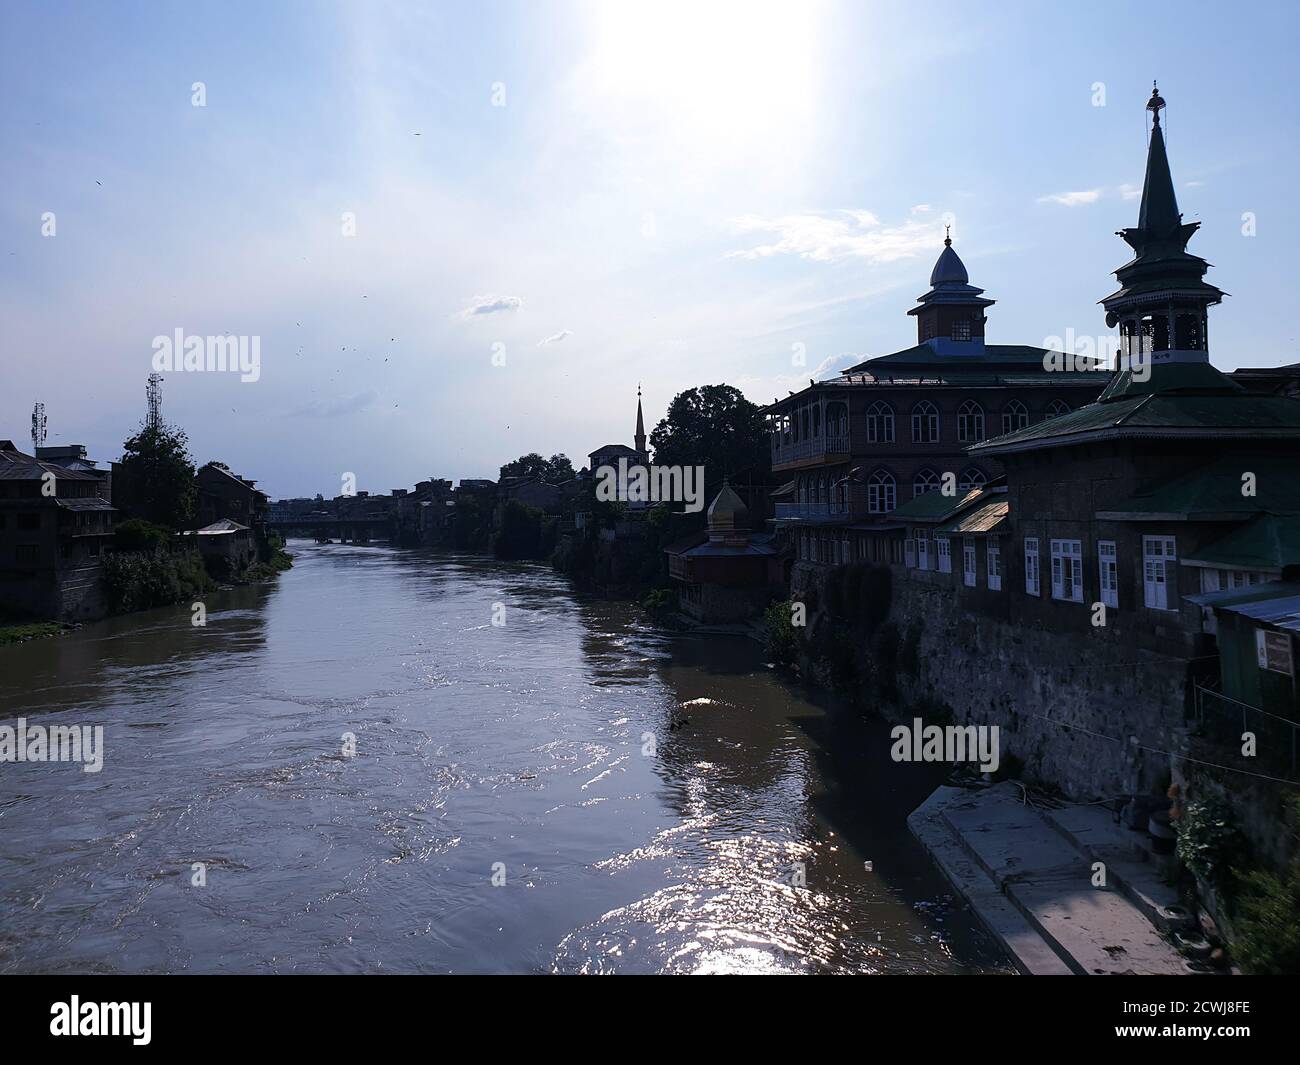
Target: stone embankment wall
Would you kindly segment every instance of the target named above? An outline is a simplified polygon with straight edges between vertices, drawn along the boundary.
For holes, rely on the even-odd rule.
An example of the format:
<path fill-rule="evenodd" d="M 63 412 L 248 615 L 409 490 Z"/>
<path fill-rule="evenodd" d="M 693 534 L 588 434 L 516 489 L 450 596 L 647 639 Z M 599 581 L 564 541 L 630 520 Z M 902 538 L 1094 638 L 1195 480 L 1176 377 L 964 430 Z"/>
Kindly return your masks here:
<path fill-rule="evenodd" d="M 909 720 L 915 709 L 925 722 L 940 706 L 949 709 L 953 724 L 999 725 L 1001 757 L 1020 759 L 1026 776 L 1058 787 L 1070 797 L 1080 799 L 1114 798 L 1163 790 L 1170 780 L 1171 754 L 1183 748 L 1187 662 L 1132 648 L 1117 652 L 1115 643 L 1078 634 L 1058 635 L 959 609 L 950 589 L 910 581 L 901 567 L 894 567 L 889 618 L 913 650 L 906 657 L 916 668 L 897 672 L 898 700 L 880 709 L 890 719 Z M 809 619 L 810 632 L 820 623 L 824 569 L 799 564 L 792 578 L 792 600 L 806 595 L 817 605 Z"/>

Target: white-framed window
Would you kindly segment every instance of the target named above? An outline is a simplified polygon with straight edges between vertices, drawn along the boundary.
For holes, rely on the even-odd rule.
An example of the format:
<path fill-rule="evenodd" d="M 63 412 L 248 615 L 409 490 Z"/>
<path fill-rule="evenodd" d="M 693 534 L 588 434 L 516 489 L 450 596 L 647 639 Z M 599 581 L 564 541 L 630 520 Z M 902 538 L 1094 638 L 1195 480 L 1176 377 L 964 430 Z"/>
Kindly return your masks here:
<path fill-rule="evenodd" d="M 895 438 L 895 422 L 893 409 L 885 402 L 876 402 L 867 410 L 867 427 L 868 441 L 872 443 L 893 443 Z"/>
<path fill-rule="evenodd" d="M 958 414 L 958 439 L 963 442 L 976 442 L 984 439 L 984 412 L 982 407 L 973 400 L 968 400 L 959 407 Z"/>
<path fill-rule="evenodd" d="M 990 590 L 1002 590 L 1002 576 L 1000 546 L 991 541 L 986 546 L 986 569 L 987 583 Z"/>
<path fill-rule="evenodd" d="M 1034 537 L 1024 539 L 1025 585 L 1026 594 L 1037 596 L 1041 595 L 1040 584 L 1040 568 L 1038 539 Z"/>
<path fill-rule="evenodd" d="M 1077 540 L 1052 539 L 1050 543 L 1050 548 L 1052 583 L 1052 598 L 1060 600 L 1078 602 L 1083 602 L 1082 571 L 1082 542 Z"/>
<path fill-rule="evenodd" d="M 897 492 L 895 478 L 887 471 L 878 469 L 872 472 L 868 479 L 868 509 L 870 513 L 889 513 L 895 509 Z"/>
<path fill-rule="evenodd" d="M 978 467 L 967 467 L 960 475 L 958 479 L 958 490 L 963 494 L 972 490 L 984 488 L 987 482 L 985 475 Z"/>
<path fill-rule="evenodd" d="M 1006 434 L 1027 427 L 1029 423 L 1029 413 L 1024 404 L 1017 400 L 1012 400 L 1004 409 L 1002 416 L 1002 432 Z"/>
<path fill-rule="evenodd" d="M 913 485 L 913 498 L 941 489 L 940 475 L 930 468 L 924 468 L 915 474 Z"/>
<path fill-rule="evenodd" d="M 1200 571 L 1200 592 L 1215 592 L 1221 590 L 1221 576 L 1223 571 L 1213 568 L 1202 568 Z"/>
<path fill-rule="evenodd" d="M 951 544 L 950 539 L 946 538 L 936 538 L 937 567 L 939 572 L 944 573 L 952 573 Z"/>
<path fill-rule="evenodd" d="M 910 569 L 915 568 L 917 564 L 916 543 L 915 539 L 911 538 L 907 538 L 904 542 L 904 559 L 906 568 Z"/>
<path fill-rule="evenodd" d="M 918 532 L 916 543 L 917 550 L 918 568 L 922 570 L 929 570 L 929 545 L 927 535 L 922 532 Z"/>
<path fill-rule="evenodd" d="M 911 418 L 912 426 L 912 441 L 922 443 L 937 442 L 939 438 L 939 411 L 931 402 L 922 400 L 913 407 Z"/>
<path fill-rule="evenodd" d="M 1098 565 L 1101 602 L 1108 608 L 1118 608 L 1118 591 L 1117 550 L 1115 541 L 1098 541 Z"/>
<path fill-rule="evenodd" d="M 969 341 L 971 338 L 971 323 L 969 319 L 959 319 L 952 322 L 951 331 L 951 339 L 955 341 Z"/>
<path fill-rule="evenodd" d="M 963 544 L 963 580 L 965 585 L 971 587 L 976 586 L 977 574 L 977 557 L 975 544 L 967 539 Z"/>
<path fill-rule="evenodd" d="M 1176 583 L 1176 546 L 1174 537 L 1160 536 L 1143 536 L 1144 605 L 1150 609 L 1177 610 Z"/>

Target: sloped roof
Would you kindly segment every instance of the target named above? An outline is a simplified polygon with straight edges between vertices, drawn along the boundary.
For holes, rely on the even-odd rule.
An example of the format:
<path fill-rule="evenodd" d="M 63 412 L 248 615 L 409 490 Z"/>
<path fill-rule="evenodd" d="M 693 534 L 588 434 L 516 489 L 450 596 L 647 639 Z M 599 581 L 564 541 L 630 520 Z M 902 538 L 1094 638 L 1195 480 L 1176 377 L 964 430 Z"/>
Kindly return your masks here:
<path fill-rule="evenodd" d="M 1236 391 L 1223 393 L 1167 393 L 1134 395 L 1088 405 L 1019 430 L 972 445 L 967 451 L 993 455 L 1111 439 L 1153 437 L 1216 438 L 1300 438 L 1300 400 L 1278 395 L 1263 395 Z"/>
<path fill-rule="evenodd" d="M 1095 514 L 1099 520 L 1147 520 L 1242 521 L 1264 511 L 1282 514 L 1300 514 L 1300 477 L 1296 476 L 1295 461 L 1279 456 L 1262 454 L 1223 455 L 1204 466 L 1172 478 L 1110 505 Z M 1243 473 L 1255 473 L 1255 496 L 1243 495 Z"/>
<path fill-rule="evenodd" d="M 899 506 L 889 514 L 889 518 L 923 522 L 936 522 L 948 519 L 987 494 L 987 489 L 972 489 L 959 496 L 948 496 L 939 490 L 924 493 Z"/>
<path fill-rule="evenodd" d="M 1300 515 L 1261 514 L 1216 541 L 1193 553 L 1184 562 L 1217 567 L 1254 570 L 1265 569 L 1279 569 L 1292 565 L 1300 565 Z"/>
<path fill-rule="evenodd" d="M 1300 584 L 1289 582 L 1274 582 L 1243 589 L 1237 589 L 1186 596 L 1186 600 L 1221 611 L 1241 615 L 1282 629 L 1300 633 Z"/>
<path fill-rule="evenodd" d="M 973 535 L 997 532 L 1008 523 L 1010 504 L 1006 499 L 995 499 L 979 503 L 936 529 L 935 534 Z"/>
<path fill-rule="evenodd" d="M 248 531 L 248 527 L 235 522 L 229 519 L 223 519 L 193 531 L 189 534 L 203 536 L 228 535 L 243 531 Z"/>

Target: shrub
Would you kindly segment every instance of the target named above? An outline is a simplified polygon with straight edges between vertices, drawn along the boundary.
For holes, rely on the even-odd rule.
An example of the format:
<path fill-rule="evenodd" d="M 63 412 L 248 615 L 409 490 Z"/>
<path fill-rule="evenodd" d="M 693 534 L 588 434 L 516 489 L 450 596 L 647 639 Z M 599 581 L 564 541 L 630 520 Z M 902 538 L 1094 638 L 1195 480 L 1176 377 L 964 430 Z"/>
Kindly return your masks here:
<path fill-rule="evenodd" d="M 788 667 L 796 663 L 798 659 L 800 644 L 798 632 L 792 622 L 791 602 L 772 603 L 764 613 L 764 637 L 765 647 L 768 655 L 776 665 Z"/>
<path fill-rule="evenodd" d="M 1260 870 L 1241 877 L 1236 921 L 1238 936 L 1233 948 L 1243 966 L 1251 973 L 1293 975 L 1300 972 L 1300 857 L 1296 857 L 1280 876 Z"/>
<path fill-rule="evenodd" d="M 106 587 L 110 608 L 115 613 L 123 613 L 178 603 L 216 588 L 199 555 L 194 552 L 173 555 L 112 553 L 104 557 L 104 567 Z"/>
<path fill-rule="evenodd" d="M 669 589 L 654 589 L 646 594 L 641 601 L 641 606 L 656 623 L 663 623 L 669 621 L 674 617 L 678 609 L 677 595 Z"/>
<path fill-rule="evenodd" d="M 1178 822 L 1177 855 L 1183 864 L 1204 881 L 1222 889 L 1229 883 L 1231 869 L 1244 856 L 1245 842 L 1232 817 L 1231 811 L 1225 802 L 1217 797 L 1209 796 L 1188 801 Z"/>
<path fill-rule="evenodd" d="M 114 529 L 114 546 L 117 550 L 127 552 L 142 552 L 151 553 L 161 549 L 169 543 L 172 537 L 171 531 L 163 527 L 141 519 L 131 519 L 120 523 Z"/>

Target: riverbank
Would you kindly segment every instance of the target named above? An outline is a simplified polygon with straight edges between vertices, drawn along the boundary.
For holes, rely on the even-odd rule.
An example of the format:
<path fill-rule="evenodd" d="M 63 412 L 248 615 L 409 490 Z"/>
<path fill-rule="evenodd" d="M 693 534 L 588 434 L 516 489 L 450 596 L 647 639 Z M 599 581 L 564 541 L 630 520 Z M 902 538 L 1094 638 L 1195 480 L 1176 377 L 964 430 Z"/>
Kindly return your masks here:
<path fill-rule="evenodd" d="M 908 817 L 909 827 L 955 888 L 1026 975 L 1176 975 L 1217 970 L 1208 960 L 1214 946 L 1198 933 L 1192 934 L 1193 914 L 1182 907 L 1179 892 L 1165 881 L 1156 857 L 1138 834 L 1124 830 L 1103 806 L 1076 804 L 1034 805 L 1020 785 L 1005 783 L 986 787 L 940 787 Z M 1174 947 L 1174 935 L 1181 936 L 1188 958 Z"/>
<path fill-rule="evenodd" d="M 26 642 L 58 635 L 73 628 L 58 622 L 46 621 L 26 622 L 0 623 L 0 646 Z"/>

